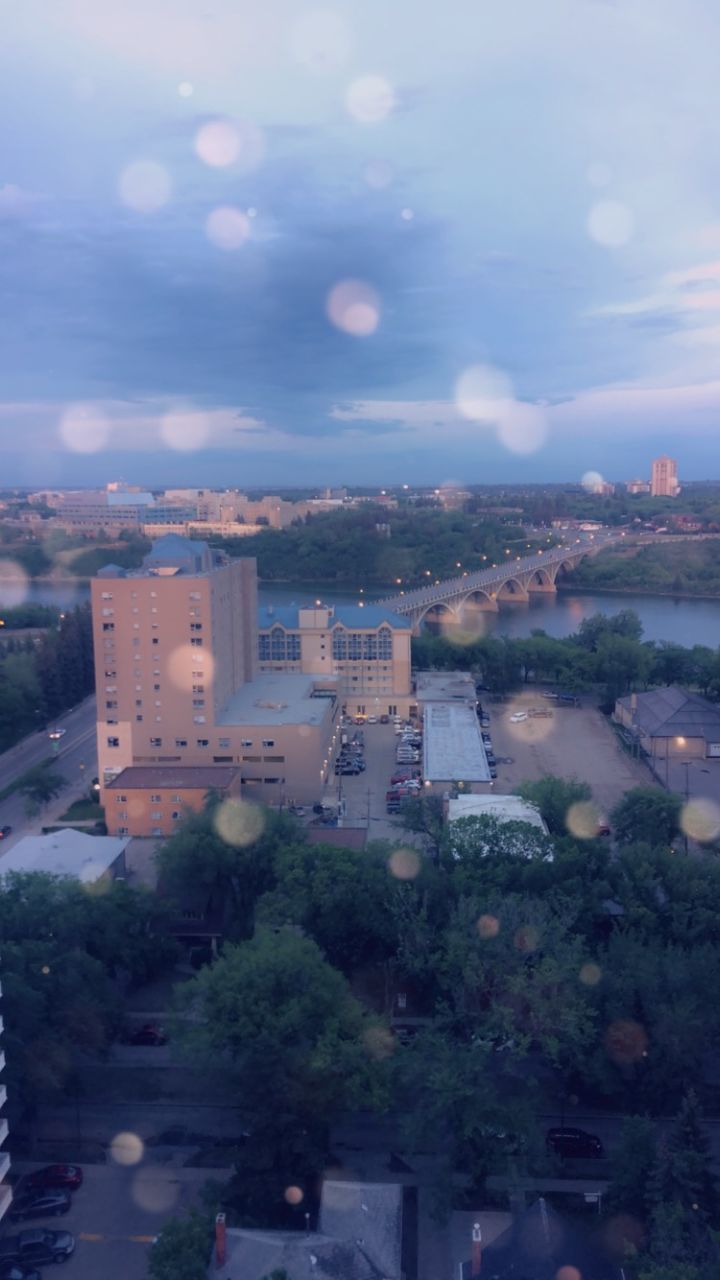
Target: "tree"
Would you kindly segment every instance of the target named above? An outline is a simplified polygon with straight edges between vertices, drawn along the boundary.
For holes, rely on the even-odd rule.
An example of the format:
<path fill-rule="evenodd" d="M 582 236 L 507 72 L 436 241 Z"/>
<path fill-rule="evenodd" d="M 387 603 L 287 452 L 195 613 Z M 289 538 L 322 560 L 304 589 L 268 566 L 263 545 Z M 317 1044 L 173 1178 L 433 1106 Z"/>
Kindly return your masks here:
<path fill-rule="evenodd" d="M 210 1215 L 193 1210 L 183 1219 L 172 1218 L 164 1224 L 150 1251 L 148 1259 L 148 1273 L 151 1280 L 206 1280 L 211 1255 L 213 1235 L 213 1224 Z"/>
<path fill-rule="evenodd" d="M 26 798 L 26 809 L 29 816 L 36 815 L 40 810 L 60 793 L 65 785 L 66 779 L 54 770 L 40 764 L 27 772 L 23 777 L 18 789 Z"/>
<path fill-rule="evenodd" d="M 623 1121 L 619 1141 L 611 1154 L 610 1173 L 610 1185 L 606 1194 L 605 1203 L 607 1212 L 628 1214 L 643 1221 L 651 1207 L 648 1186 L 657 1157 L 657 1132 L 655 1123 L 647 1116 L 630 1116 Z"/>
<path fill-rule="evenodd" d="M 668 1147 L 671 1163 L 673 1182 L 673 1199 L 711 1223 L 715 1221 L 718 1209 L 718 1198 L 715 1180 L 712 1174 L 708 1140 L 702 1125 L 702 1113 L 696 1093 L 691 1088 L 683 1097 L 679 1112 L 669 1136 Z"/>
<path fill-rule="evenodd" d="M 399 820 L 401 826 L 406 830 L 426 836 L 435 854 L 439 854 L 444 828 L 444 807 L 442 797 L 435 795 L 421 795 L 416 798 L 403 800 L 400 807 Z"/>
<path fill-rule="evenodd" d="M 514 862 L 521 860 L 529 861 L 552 862 L 555 851 L 552 839 L 536 826 L 522 821 L 503 822 L 491 815 L 465 817 L 452 822 L 445 830 L 442 843 L 443 862 L 451 861 L 460 864 L 463 871 L 470 870 L 471 874 L 478 862 L 487 859 L 502 859 Z"/>
<path fill-rule="evenodd" d="M 639 786 L 628 791 L 612 812 L 611 819 L 617 841 L 621 844 L 646 843 L 655 848 L 668 847 L 678 832 L 682 801 L 679 796 L 651 786 Z"/>
<path fill-rule="evenodd" d="M 342 975 L 329 965 L 314 942 L 285 929 L 275 932 L 261 927 L 251 941 L 225 947 L 221 957 L 178 990 L 178 1009 L 187 1016 L 178 1025 L 178 1040 L 188 1056 L 210 1067 L 220 1061 L 228 1063 L 250 1115 L 272 1119 L 285 1116 L 288 1128 L 302 1120 L 326 1126 L 338 1112 L 352 1106 L 379 1106 L 384 1098 L 382 1065 L 373 1058 L 373 1044 L 384 1045 L 382 1030 L 366 1017 Z"/>
<path fill-rule="evenodd" d="M 525 781 L 515 790 L 523 799 L 537 806 L 551 834 L 558 835 L 567 835 L 567 814 L 573 804 L 590 802 L 592 794 L 589 785 L 576 779 L 566 780 L 553 775 L 547 775 L 536 781 Z"/>

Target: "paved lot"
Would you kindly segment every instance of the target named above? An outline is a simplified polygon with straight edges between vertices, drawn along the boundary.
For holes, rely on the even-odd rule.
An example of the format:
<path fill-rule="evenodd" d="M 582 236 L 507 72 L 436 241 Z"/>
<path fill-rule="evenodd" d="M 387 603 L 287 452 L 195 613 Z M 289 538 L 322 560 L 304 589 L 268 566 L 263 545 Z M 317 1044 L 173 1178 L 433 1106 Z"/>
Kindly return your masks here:
<path fill-rule="evenodd" d="M 73 1206 L 68 1214 L 60 1218 L 40 1219 L 27 1223 L 3 1223 L 3 1236 L 11 1235 L 24 1228 L 38 1226 L 71 1231 L 77 1239 L 75 1255 L 61 1271 L 65 1280 L 96 1280 L 100 1276 L 105 1280 L 145 1280 L 149 1245 L 167 1218 L 197 1203 L 202 1186 L 209 1177 L 228 1175 L 214 1170 L 181 1168 L 143 1158 L 132 1166 L 123 1166 L 111 1161 L 106 1165 L 84 1165 L 85 1182 L 73 1198 Z M 37 1166 L 16 1164 L 15 1173 L 26 1172 Z"/>
<path fill-rule="evenodd" d="M 341 779 L 343 796 L 346 803 L 346 825 L 368 826 L 368 839 L 386 839 L 407 844 L 407 836 L 386 812 L 385 798 L 391 776 L 396 766 L 395 754 L 398 741 L 392 724 L 386 725 L 364 725 L 366 771 L 356 777 L 345 777 Z M 350 736 L 357 730 L 352 728 L 348 731 Z"/>
<path fill-rule="evenodd" d="M 574 777 L 591 784 L 594 798 L 603 811 L 609 812 L 627 790 L 633 786 L 654 784 L 655 780 L 645 765 L 630 758 L 619 746 L 613 731 L 599 711 L 589 707 L 558 706 L 541 698 L 539 692 L 520 692 L 504 703 L 483 704 L 491 717 L 490 731 L 496 757 L 513 757 L 513 765 L 498 765 L 498 778 L 494 789 L 499 793 L 511 793 L 523 780 L 536 780 L 548 773 L 568 779 Z M 531 719 L 515 724 L 510 722 L 511 713 L 530 707 L 544 707 L 553 711 L 552 718 Z"/>

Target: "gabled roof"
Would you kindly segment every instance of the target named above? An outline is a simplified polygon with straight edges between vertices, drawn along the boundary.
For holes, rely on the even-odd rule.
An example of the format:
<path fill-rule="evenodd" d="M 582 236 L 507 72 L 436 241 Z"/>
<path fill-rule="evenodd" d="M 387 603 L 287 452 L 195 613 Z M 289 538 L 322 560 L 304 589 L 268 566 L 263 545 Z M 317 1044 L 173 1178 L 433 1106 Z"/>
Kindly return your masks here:
<path fill-rule="evenodd" d="M 534 1205 L 517 1217 L 510 1228 L 483 1250 L 481 1274 L 483 1280 L 556 1280 L 560 1268 L 571 1267 L 585 1280 L 621 1280 L 620 1267 L 603 1246 L 602 1238 L 586 1233 L 567 1222 L 541 1197 Z"/>
<path fill-rule="evenodd" d="M 384 606 L 368 602 L 362 605 L 336 604 L 319 606 L 331 610 L 327 631 L 337 626 L 355 630 L 374 629 L 384 623 L 395 629 L 410 630 L 412 625 L 409 620 L 394 613 Z M 267 631 L 277 624 L 288 630 L 300 630 L 299 611 L 304 608 L 314 609 L 314 602 L 303 604 L 261 606 L 258 610 L 258 629 Z"/>
<path fill-rule="evenodd" d="M 720 709 L 698 694 L 689 692 L 679 686 L 670 686 L 620 698 L 618 702 L 628 714 L 635 705 L 634 725 L 650 737 L 703 737 L 707 740 L 720 740 Z"/>

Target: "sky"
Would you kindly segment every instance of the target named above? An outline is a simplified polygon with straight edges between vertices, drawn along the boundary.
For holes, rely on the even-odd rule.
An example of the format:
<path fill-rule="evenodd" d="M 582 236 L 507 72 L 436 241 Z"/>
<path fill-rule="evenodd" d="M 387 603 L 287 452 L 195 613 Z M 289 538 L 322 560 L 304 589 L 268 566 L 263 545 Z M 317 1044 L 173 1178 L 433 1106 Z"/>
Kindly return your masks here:
<path fill-rule="evenodd" d="M 678 459 L 680 479 L 720 479 L 720 145 L 720 8 L 708 0 L 322 0 L 27 0 L 5 9 L 0 57 L 0 283 L 0 484 L 42 487 L 100 484 L 115 479 L 150 485 L 430 484 L 577 481 L 589 470 L 614 480 L 649 475 L 650 458 L 665 451 Z"/>

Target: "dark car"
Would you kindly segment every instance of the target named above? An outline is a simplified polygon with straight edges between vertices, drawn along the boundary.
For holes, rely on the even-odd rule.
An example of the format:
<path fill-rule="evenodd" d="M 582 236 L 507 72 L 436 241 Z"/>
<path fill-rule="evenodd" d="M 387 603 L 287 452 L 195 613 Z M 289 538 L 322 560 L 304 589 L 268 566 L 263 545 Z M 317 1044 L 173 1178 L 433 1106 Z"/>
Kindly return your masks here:
<path fill-rule="evenodd" d="M 167 1044 L 168 1037 L 161 1027 L 154 1023 L 145 1023 L 141 1027 L 128 1030 L 124 1038 L 125 1043 L 136 1046 L 161 1046 Z"/>
<path fill-rule="evenodd" d="M 380 723 L 383 724 L 388 724 L 390 719 L 389 715 L 385 714 L 384 714 L 380 716 Z"/>
<path fill-rule="evenodd" d="M 25 1178 L 23 1185 L 23 1189 L 66 1188 L 70 1190 L 75 1190 L 83 1184 L 83 1170 L 79 1165 L 58 1163 L 36 1170 Z"/>
<path fill-rule="evenodd" d="M 13 828 L 9 825 L 5 825 L 0 828 L 0 839 L 8 837 L 12 832 Z"/>
<path fill-rule="evenodd" d="M 31 1264 L 42 1264 L 67 1261 L 75 1250 L 75 1238 L 70 1232 L 41 1229 L 24 1230 L 15 1236 L 9 1236 L 0 1241 L 0 1268 L 10 1263 Z"/>
<path fill-rule="evenodd" d="M 41 1273 L 33 1267 L 27 1267 L 21 1263 L 0 1263 L 0 1280 L 41 1280 Z"/>
<path fill-rule="evenodd" d="M 567 1126 L 550 1129 L 546 1135 L 547 1149 L 564 1158 L 593 1159 L 602 1157 L 604 1153 L 603 1145 L 599 1137 L 581 1129 Z"/>
<path fill-rule="evenodd" d="M 14 1196 L 8 1215 L 10 1219 L 17 1220 L 66 1214 L 70 1209 L 72 1202 L 71 1194 L 69 1190 L 63 1188 L 49 1189 L 43 1190 L 29 1190 L 25 1192 L 21 1192 Z"/>

